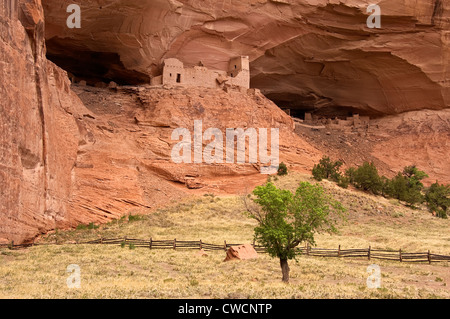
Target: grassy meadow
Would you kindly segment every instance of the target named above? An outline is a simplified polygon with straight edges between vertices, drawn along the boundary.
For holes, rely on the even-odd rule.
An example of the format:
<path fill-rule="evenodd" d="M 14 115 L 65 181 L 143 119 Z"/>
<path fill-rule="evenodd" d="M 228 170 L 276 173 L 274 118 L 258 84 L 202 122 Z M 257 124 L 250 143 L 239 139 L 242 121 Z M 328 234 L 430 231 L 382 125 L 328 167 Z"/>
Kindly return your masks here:
<path fill-rule="evenodd" d="M 253 230 L 256 224 L 244 214 L 245 209 L 240 196 L 220 197 L 208 194 L 179 202 L 173 202 L 167 208 L 141 216 L 126 217 L 98 227 L 80 227 L 76 230 L 57 231 L 40 239 L 40 243 L 59 243 L 55 245 L 37 246 L 22 250 L 0 249 L 0 298 L 240 298 L 450 298 L 450 268 L 448 263 L 419 264 L 361 259 L 324 258 L 301 256 L 295 261 L 290 261 L 290 284 L 282 283 L 279 261 L 261 253 L 256 260 L 224 262 L 225 251 L 207 252 L 207 256 L 201 256 L 196 250 L 155 250 L 105 245 L 91 245 L 75 244 L 99 238 L 131 238 L 163 240 L 201 240 L 208 243 L 223 244 L 225 239 L 228 243 L 251 243 L 253 239 Z M 401 249 L 406 252 L 421 252 L 430 250 L 434 253 L 450 255 L 450 220 L 443 220 L 431 216 L 424 207 L 414 210 L 407 208 L 397 201 L 376 197 L 353 190 L 345 190 L 323 180 L 322 185 L 348 209 L 347 220 L 339 224 L 339 235 L 316 234 L 317 248 L 366 248 Z M 301 180 L 311 181 L 309 176 L 294 173 L 284 177 L 271 177 L 272 181 L 279 187 L 294 190 Z M 368 289 L 366 282 L 369 275 L 366 268 L 373 263 L 379 265 L 381 270 L 381 289 Z M 70 274 L 65 269 L 72 264 L 79 265 L 81 272 L 81 287 L 77 289 L 68 289 L 66 281 Z"/>

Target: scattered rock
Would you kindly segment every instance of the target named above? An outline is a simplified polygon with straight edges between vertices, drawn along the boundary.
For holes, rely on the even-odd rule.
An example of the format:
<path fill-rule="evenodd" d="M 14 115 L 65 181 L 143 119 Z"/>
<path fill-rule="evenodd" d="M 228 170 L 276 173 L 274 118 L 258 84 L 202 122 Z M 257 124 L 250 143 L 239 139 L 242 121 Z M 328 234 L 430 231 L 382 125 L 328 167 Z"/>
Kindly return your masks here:
<path fill-rule="evenodd" d="M 108 86 L 109 87 L 107 88 L 114 89 L 118 88 L 118 84 L 112 81 L 111 81 Z"/>
<path fill-rule="evenodd" d="M 251 244 L 244 244 L 246 245 L 236 246 L 232 246 L 228 249 L 226 257 L 224 261 L 224 262 L 234 260 L 243 260 L 256 259 L 258 256 L 257 252 Z"/>

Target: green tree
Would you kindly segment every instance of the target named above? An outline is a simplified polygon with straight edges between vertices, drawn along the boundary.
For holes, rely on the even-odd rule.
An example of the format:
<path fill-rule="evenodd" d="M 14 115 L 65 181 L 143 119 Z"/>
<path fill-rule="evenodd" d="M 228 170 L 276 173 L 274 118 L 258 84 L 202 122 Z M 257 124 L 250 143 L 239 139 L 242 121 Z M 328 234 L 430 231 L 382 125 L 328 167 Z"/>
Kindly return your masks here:
<path fill-rule="evenodd" d="M 345 176 L 347 177 L 350 184 L 354 184 L 354 179 L 356 170 L 357 169 L 353 167 L 349 167 L 345 172 Z"/>
<path fill-rule="evenodd" d="M 423 185 L 421 181 L 425 178 L 429 177 L 425 172 L 418 170 L 418 169 L 414 164 L 413 166 L 409 166 L 405 167 L 403 171 L 403 175 L 407 178 L 409 188 L 417 188 L 422 189 Z"/>
<path fill-rule="evenodd" d="M 288 172 L 286 164 L 283 162 L 279 164 L 279 166 L 277 174 L 280 176 L 284 176 L 288 174 Z"/>
<path fill-rule="evenodd" d="M 393 192 L 392 181 L 388 178 L 384 176 L 381 176 L 381 185 L 382 183 L 381 191 L 381 195 L 385 197 L 390 197 Z"/>
<path fill-rule="evenodd" d="M 376 166 L 372 163 L 365 162 L 362 166 L 359 167 L 354 171 L 353 180 L 355 187 L 368 191 L 372 192 L 373 194 L 377 195 L 381 192 L 382 188 L 382 182 L 381 178 L 378 173 Z"/>
<path fill-rule="evenodd" d="M 435 212 L 437 217 L 444 218 L 448 218 L 447 212 L 450 206 L 450 185 L 441 185 L 437 182 L 430 186 L 426 192 L 425 196 L 425 200 L 428 208 L 431 213 Z"/>
<path fill-rule="evenodd" d="M 325 156 L 319 161 L 319 163 L 315 165 L 314 166 L 312 172 L 314 178 L 319 181 L 326 179 L 336 182 L 340 180 L 341 175 L 339 171 L 341 166 L 343 165 L 343 161 L 337 161 L 333 162 L 329 157 Z"/>
<path fill-rule="evenodd" d="M 336 232 L 335 224 L 338 217 L 342 217 L 345 210 L 341 204 L 329 196 L 319 184 L 315 185 L 302 181 L 294 194 L 287 190 L 278 189 L 271 183 L 256 188 L 253 192 L 253 208 L 246 201 L 247 211 L 250 217 L 258 221 L 258 225 L 255 229 L 255 239 L 267 249 L 269 255 L 280 260 L 283 282 L 289 282 L 289 270 L 288 260 L 295 258 L 301 252 L 295 247 L 304 242 L 314 245 L 314 234 L 321 232 Z"/>
<path fill-rule="evenodd" d="M 408 189 L 407 182 L 404 176 L 400 172 L 393 178 L 392 178 L 386 187 L 386 191 L 390 197 L 392 197 L 400 200 L 404 200 L 405 197 L 406 199 Z"/>
<path fill-rule="evenodd" d="M 389 196 L 398 199 L 407 203 L 413 208 L 416 204 L 421 204 L 426 199 L 422 193 L 424 187 L 421 181 L 428 176 L 425 172 L 418 170 L 416 166 L 406 166 L 401 174 L 400 171 L 390 182 L 386 190 Z"/>
<path fill-rule="evenodd" d="M 350 178 L 346 176 L 340 176 L 339 181 L 338 179 L 337 185 L 342 188 L 347 189 L 350 183 Z"/>

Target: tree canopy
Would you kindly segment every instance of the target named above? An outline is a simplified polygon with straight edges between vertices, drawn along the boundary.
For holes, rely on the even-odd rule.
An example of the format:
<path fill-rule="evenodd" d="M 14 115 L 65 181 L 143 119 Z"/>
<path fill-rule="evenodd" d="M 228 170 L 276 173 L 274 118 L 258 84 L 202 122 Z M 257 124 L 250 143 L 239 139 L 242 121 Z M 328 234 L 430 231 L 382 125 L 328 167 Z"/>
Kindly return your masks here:
<path fill-rule="evenodd" d="M 258 225 L 255 229 L 255 240 L 266 248 L 270 256 L 279 258 L 283 274 L 283 281 L 289 281 L 289 269 L 287 261 L 294 258 L 300 253 L 296 247 L 302 243 L 315 244 L 314 233 L 325 232 L 333 233 L 337 231 L 335 225 L 338 219 L 343 217 L 345 210 L 341 203 L 329 196 L 319 184 L 313 184 L 306 182 L 301 182 L 295 193 L 278 188 L 272 183 L 257 187 L 253 192 L 253 202 L 257 204 L 256 208 L 247 206 L 249 216 L 258 221 Z"/>

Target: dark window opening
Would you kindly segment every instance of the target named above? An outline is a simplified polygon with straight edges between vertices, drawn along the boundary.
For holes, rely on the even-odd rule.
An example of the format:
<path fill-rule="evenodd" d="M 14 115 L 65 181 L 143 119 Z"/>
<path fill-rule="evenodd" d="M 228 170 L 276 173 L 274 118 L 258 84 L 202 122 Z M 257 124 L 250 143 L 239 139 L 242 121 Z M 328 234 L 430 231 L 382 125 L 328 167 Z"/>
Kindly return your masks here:
<path fill-rule="evenodd" d="M 177 74 L 177 78 L 176 82 L 179 83 L 181 83 L 181 74 Z"/>

